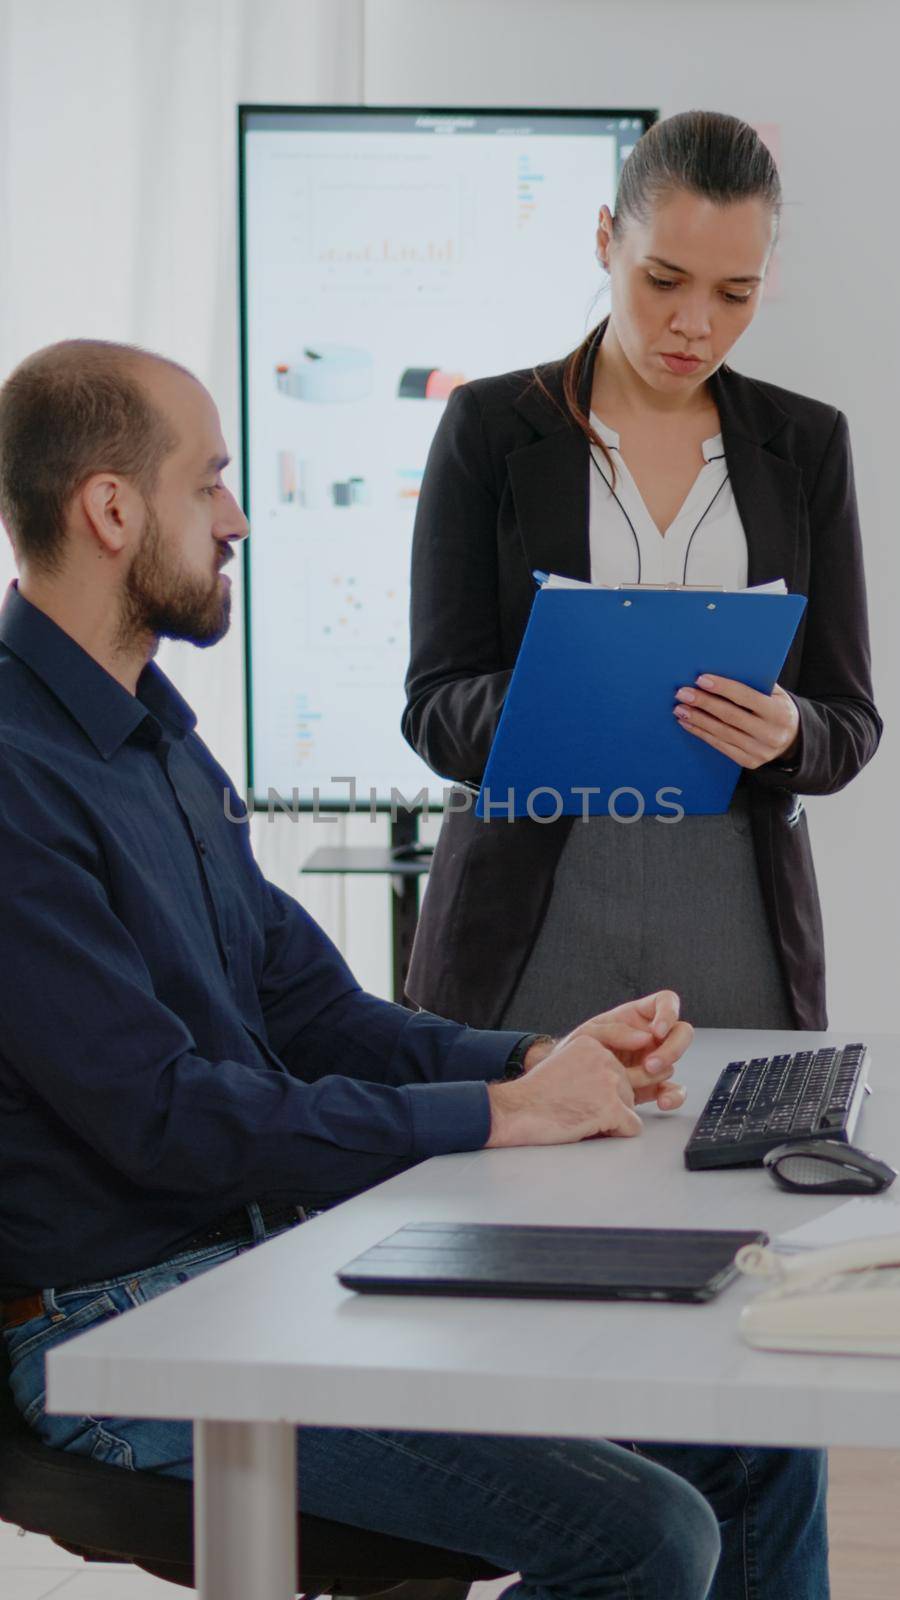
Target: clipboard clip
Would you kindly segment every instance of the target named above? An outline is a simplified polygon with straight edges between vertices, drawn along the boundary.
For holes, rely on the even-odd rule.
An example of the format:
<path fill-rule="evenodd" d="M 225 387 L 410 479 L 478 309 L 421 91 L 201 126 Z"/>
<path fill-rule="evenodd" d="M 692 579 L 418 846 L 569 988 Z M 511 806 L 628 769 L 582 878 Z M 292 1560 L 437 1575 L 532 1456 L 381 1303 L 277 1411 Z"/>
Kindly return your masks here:
<path fill-rule="evenodd" d="M 593 588 L 606 589 L 610 591 L 673 591 L 726 593 L 725 585 L 696 585 L 671 582 L 667 583 L 645 583 L 606 585 L 593 585 L 588 582 L 572 581 L 571 587 L 589 589 Z M 550 575 L 546 571 L 535 569 L 531 575 L 535 583 L 540 589 L 549 583 Z"/>

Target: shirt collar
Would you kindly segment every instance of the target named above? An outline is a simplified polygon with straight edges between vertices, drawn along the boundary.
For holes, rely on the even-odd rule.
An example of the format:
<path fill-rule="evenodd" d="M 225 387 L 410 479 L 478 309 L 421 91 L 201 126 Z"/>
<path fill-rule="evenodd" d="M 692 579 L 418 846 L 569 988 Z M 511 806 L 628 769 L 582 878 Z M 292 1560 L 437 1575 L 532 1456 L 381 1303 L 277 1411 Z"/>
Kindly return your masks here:
<path fill-rule="evenodd" d="M 593 427 L 608 448 L 619 451 L 620 445 L 620 437 L 618 433 L 603 422 L 595 412 L 591 411 L 590 418 Z M 705 463 L 724 456 L 724 445 L 722 433 L 720 432 L 701 442 L 701 448 Z"/>
<path fill-rule="evenodd" d="M 152 662 L 141 672 L 134 697 L 44 612 L 23 598 L 15 581 L 10 585 L 0 611 L 0 642 L 34 672 L 81 727 L 104 759 L 109 760 L 140 727 L 142 742 L 157 743 L 164 730 L 178 740 L 194 729 L 197 717 L 166 676 Z"/>

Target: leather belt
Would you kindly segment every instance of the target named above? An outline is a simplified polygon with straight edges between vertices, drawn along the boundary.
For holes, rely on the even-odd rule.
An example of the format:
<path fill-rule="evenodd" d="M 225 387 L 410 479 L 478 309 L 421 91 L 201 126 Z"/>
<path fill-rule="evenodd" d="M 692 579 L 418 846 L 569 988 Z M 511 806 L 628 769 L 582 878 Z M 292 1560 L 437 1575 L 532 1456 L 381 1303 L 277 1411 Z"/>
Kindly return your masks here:
<path fill-rule="evenodd" d="M 45 1310 L 42 1291 L 37 1291 L 31 1295 L 12 1301 L 7 1301 L 0 1304 L 0 1325 L 4 1328 L 13 1328 L 44 1314 Z"/>
<path fill-rule="evenodd" d="M 168 1248 L 162 1260 L 168 1260 L 178 1255 L 221 1243 L 253 1236 L 252 1224 L 246 1207 L 240 1207 L 227 1214 L 216 1223 L 200 1230 L 177 1242 L 176 1246 Z M 14 1328 L 45 1314 L 43 1291 L 35 1291 L 25 1296 L 0 1303 L 0 1327 L 5 1329 Z M 259 1210 L 267 1232 L 306 1220 L 306 1213 L 303 1206 L 279 1203 L 270 1205 L 260 1204 Z"/>
<path fill-rule="evenodd" d="M 179 1240 L 174 1248 L 168 1248 L 164 1259 L 220 1243 L 248 1237 L 252 1238 L 253 1231 L 247 1207 L 242 1206 L 229 1213 L 214 1224 L 196 1231 L 185 1239 Z M 260 1215 L 267 1232 L 306 1220 L 307 1213 L 300 1204 L 280 1203 L 259 1204 Z"/>

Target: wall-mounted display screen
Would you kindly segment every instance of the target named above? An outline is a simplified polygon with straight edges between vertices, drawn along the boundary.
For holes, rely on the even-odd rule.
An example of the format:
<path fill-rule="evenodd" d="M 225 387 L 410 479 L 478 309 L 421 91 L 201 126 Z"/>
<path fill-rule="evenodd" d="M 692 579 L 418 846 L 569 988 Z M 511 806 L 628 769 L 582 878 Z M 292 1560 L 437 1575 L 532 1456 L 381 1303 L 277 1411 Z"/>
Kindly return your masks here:
<path fill-rule="evenodd" d="M 412 797 L 425 783 L 439 800 L 440 786 L 403 739 L 399 728 L 408 651 L 409 554 L 416 504 L 429 446 L 449 393 L 468 379 L 557 358 L 576 345 L 606 308 L 593 242 L 600 205 L 613 204 L 620 164 L 655 114 L 645 111 L 340 110 L 242 107 L 240 115 L 244 493 L 252 531 L 245 547 L 249 790 L 260 807 L 276 792 L 296 804 L 346 805 L 352 776 L 360 804 L 390 805 L 392 788 Z"/>

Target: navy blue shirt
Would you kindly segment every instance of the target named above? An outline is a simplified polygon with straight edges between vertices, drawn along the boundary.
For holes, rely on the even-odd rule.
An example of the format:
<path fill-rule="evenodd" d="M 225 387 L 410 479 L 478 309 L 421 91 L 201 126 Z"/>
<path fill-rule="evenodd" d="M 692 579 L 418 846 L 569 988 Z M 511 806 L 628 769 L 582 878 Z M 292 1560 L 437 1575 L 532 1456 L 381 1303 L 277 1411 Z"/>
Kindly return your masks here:
<path fill-rule="evenodd" d="M 333 944 L 295 900 L 264 879 L 252 855 L 246 807 L 194 730 L 195 716 L 153 662 L 141 673 L 135 698 L 13 585 L 0 611 L 0 865 L 4 894 L 0 931 L 0 1286 L 46 1288 L 114 1276 L 163 1258 L 187 1235 L 251 1199 L 293 1199 L 313 1205 L 365 1187 L 426 1156 L 484 1146 L 491 1121 L 485 1080 L 499 1077 L 520 1033 L 479 1031 L 391 1004 L 362 991 Z"/>

